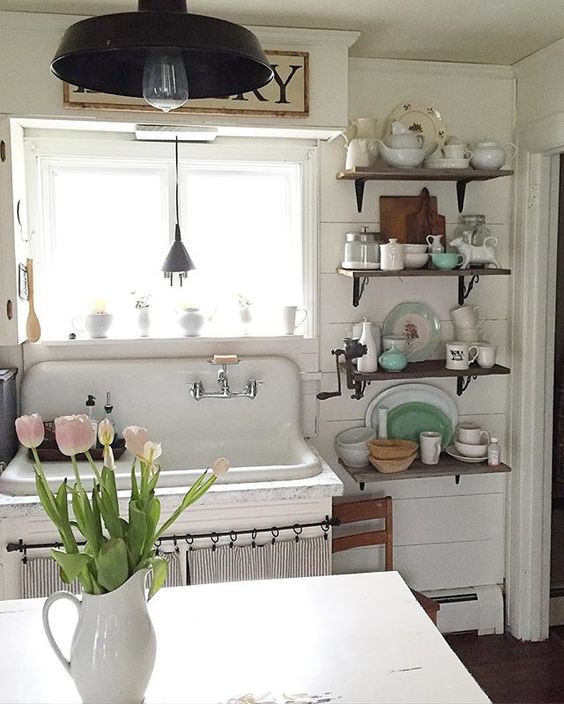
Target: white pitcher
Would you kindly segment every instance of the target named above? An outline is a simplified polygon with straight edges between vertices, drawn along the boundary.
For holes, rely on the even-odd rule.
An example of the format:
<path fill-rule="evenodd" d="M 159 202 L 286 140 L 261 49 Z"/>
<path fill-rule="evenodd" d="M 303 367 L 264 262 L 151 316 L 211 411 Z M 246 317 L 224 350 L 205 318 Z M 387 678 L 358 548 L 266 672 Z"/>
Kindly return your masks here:
<path fill-rule="evenodd" d="M 429 246 L 429 251 L 432 253 L 440 253 L 444 252 L 444 248 L 441 241 L 442 235 L 429 235 L 425 238 Z"/>
<path fill-rule="evenodd" d="M 347 149 L 345 168 L 347 170 L 353 169 L 359 167 L 368 167 L 376 159 L 378 152 L 378 146 L 375 140 L 369 139 L 355 138 L 350 140 Z"/>
<path fill-rule="evenodd" d="M 81 599 L 67 591 L 58 591 L 46 599 L 43 609 L 43 624 L 50 644 L 61 662 L 73 679 L 84 704 L 141 704 L 152 673 L 156 655 L 156 638 L 146 605 L 145 584 L 148 570 L 144 569 L 134 573 L 120 588 L 102 595 L 83 593 Z M 78 621 L 72 640 L 69 661 L 64 657 L 51 632 L 48 618 L 50 607 L 58 599 L 69 599 L 78 610 Z"/>

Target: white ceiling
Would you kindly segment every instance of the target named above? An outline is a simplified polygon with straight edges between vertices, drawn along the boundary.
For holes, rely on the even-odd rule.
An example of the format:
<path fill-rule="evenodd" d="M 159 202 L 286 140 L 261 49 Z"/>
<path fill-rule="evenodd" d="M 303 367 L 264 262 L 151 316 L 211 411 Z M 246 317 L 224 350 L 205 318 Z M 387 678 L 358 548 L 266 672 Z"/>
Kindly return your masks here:
<path fill-rule="evenodd" d="M 351 55 L 369 57 L 500 64 L 510 65 L 548 45 L 564 36 L 564 2 L 560 0 L 283 0 L 237 0 L 187 0 L 191 12 L 213 15 L 242 24 L 356 30 L 362 31 L 362 36 L 351 51 Z M 136 10 L 136 0 L 0 0 L 0 10 L 88 15 Z"/>

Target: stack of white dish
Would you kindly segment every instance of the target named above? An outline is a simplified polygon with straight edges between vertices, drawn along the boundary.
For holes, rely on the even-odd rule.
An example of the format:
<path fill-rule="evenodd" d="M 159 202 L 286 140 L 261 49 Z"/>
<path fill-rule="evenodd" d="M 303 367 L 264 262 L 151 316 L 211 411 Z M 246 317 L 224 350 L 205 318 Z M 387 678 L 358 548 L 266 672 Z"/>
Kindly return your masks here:
<path fill-rule="evenodd" d="M 354 427 L 346 430 L 338 434 L 335 440 L 335 445 L 336 453 L 343 463 L 351 467 L 363 467 L 369 464 L 369 460 L 370 450 L 366 442 L 375 438 L 376 434 L 374 428 L 364 427 Z"/>
<path fill-rule="evenodd" d="M 473 462 L 481 462 L 487 460 L 487 449 L 490 442 L 490 437 L 489 433 L 481 428 L 479 424 L 475 423 L 464 423 L 457 426 L 455 435 L 454 444 L 446 448 L 446 452 L 453 457 L 462 461 Z"/>
<path fill-rule="evenodd" d="M 407 243 L 403 245 L 404 257 L 404 265 L 406 269 L 419 269 L 424 267 L 428 264 L 429 256 L 427 252 L 428 248 L 428 244 L 411 244 Z"/>
<path fill-rule="evenodd" d="M 478 343 L 482 340 L 480 328 L 485 320 L 481 315 L 479 306 L 464 305 L 450 311 L 450 315 L 454 326 L 454 339 L 458 341 L 473 343 Z"/>

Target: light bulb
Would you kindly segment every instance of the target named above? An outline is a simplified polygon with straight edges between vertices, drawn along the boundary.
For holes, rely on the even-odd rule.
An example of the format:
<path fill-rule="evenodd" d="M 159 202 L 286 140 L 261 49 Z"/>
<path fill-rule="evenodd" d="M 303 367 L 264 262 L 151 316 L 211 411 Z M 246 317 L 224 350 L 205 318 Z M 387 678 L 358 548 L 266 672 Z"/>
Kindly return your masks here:
<path fill-rule="evenodd" d="M 180 52 L 175 50 L 153 51 L 146 59 L 143 78 L 143 98 L 152 106 L 165 112 L 181 107 L 187 100 L 189 95 L 187 75 Z"/>

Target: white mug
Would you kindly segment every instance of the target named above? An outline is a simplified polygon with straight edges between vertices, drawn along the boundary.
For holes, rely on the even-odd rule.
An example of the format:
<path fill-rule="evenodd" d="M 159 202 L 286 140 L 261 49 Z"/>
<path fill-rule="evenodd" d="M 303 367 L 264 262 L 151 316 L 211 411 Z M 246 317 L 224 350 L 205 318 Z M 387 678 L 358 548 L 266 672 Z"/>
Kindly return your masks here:
<path fill-rule="evenodd" d="M 450 315 L 456 327 L 461 328 L 473 328 L 480 327 L 484 321 L 484 317 L 481 313 L 481 309 L 475 305 L 464 305 L 450 311 Z"/>
<path fill-rule="evenodd" d="M 441 450 L 442 437 L 441 433 L 432 431 L 420 432 L 419 438 L 421 461 L 423 464 L 430 465 L 434 465 L 438 464 Z"/>
<path fill-rule="evenodd" d="M 479 348 L 475 345 L 468 345 L 464 340 L 446 343 L 446 368 L 454 370 L 464 370 L 468 369 L 470 364 L 476 360 L 479 353 Z"/>
<path fill-rule="evenodd" d="M 296 306 L 286 306 L 282 308 L 282 318 L 284 334 L 289 335 L 293 335 L 295 331 L 306 319 L 308 314 L 306 309 L 299 308 Z M 297 312 L 301 313 L 303 317 L 296 324 L 296 317 Z"/>
<path fill-rule="evenodd" d="M 445 144 L 442 150 L 445 158 L 450 159 L 470 159 L 473 154 L 471 150 L 469 150 L 467 146 L 463 144 Z"/>
<path fill-rule="evenodd" d="M 89 314 L 82 317 L 76 317 L 72 319 L 72 324 L 74 328 L 80 332 L 86 331 L 91 338 L 95 339 L 102 338 L 106 338 L 113 322 L 113 315 L 106 313 L 98 313 L 94 314 Z"/>
<path fill-rule="evenodd" d="M 491 368 L 495 365 L 496 361 L 496 357 L 497 347 L 493 345 L 487 344 L 479 344 L 479 353 L 477 358 L 477 362 L 480 367 L 485 368 Z"/>
<path fill-rule="evenodd" d="M 456 429 L 456 436 L 459 442 L 472 445 L 476 445 L 489 443 L 489 433 L 481 429 L 480 425 L 474 422 L 459 423 Z"/>
<path fill-rule="evenodd" d="M 460 328 L 455 326 L 455 330 L 454 335 L 455 339 L 477 345 L 481 343 L 481 336 L 480 332 L 478 328 Z"/>

